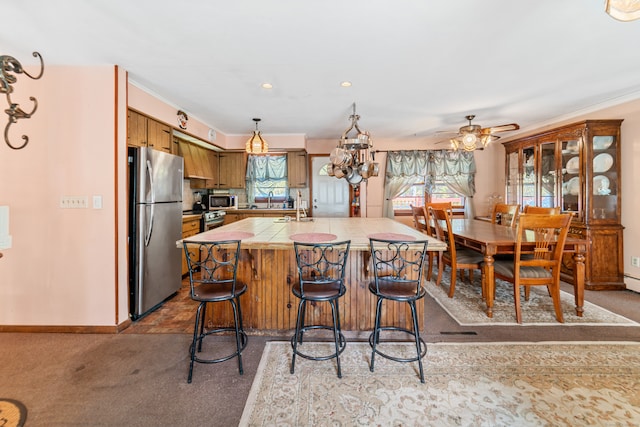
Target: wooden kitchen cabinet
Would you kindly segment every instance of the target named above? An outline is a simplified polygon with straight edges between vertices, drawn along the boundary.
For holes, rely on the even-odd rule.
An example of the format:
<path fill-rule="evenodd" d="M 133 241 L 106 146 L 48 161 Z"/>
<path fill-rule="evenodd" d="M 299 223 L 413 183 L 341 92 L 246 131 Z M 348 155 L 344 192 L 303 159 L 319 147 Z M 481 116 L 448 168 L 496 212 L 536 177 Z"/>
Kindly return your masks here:
<path fill-rule="evenodd" d="M 182 239 L 185 239 L 194 235 L 198 234 L 200 231 L 200 216 L 188 215 L 190 216 L 183 216 L 182 227 Z M 182 254 L 182 275 L 188 274 L 188 266 L 187 262 L 186 257 L 183 249 Z"/>
<path fill-rule="evenodd" d="M 623 227 L 621 223 L 621 172 L 620 127 L 622 120 L 587 120 L 504 143 L 506 155 L 506 202 L 513 204 L 552 207 L 560 206 L 563 212 L 573 215 L 569 235 L 591 241 L 585 263 L 585 289 L 594 290 L 625 289 L 623 270 Z M 572 282 L 573 258 L 567 255 L 563 263 L 562 276 L 565 281 Z"/>
<path fill-rule="evenodd" d="M 157 150 L 172 153 L 171 134 L 171 127 L 144 115 L 133 110 L 128 110 L 128 132 L 127 137 L 129 146 L 151 147 Z"/>
<path fill-rule="evenodd" d="M 306 151 L 293 151 L 287 153 L 288 184 L 290 188 L 303 188 L 308 187 L 307 176 L 307 155 Z"/>
<path fill-rule="evenodd" d="M 219 173 L 218 188 L 223 189 L 238 189 L 245 188 L 246 174 L 246 157 L 245 152 L 218 152 L 219 164 Z"/>

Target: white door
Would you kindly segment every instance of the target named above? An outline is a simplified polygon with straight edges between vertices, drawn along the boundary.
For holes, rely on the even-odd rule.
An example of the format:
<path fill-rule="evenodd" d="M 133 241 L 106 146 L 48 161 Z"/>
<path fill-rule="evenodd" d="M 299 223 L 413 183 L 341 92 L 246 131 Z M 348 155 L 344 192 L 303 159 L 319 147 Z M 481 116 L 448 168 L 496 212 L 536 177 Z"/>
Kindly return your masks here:
<path fill-rule="evenodd" d="M 328 175 L 326 166 L 329 162 L 329 157 L 324 157 L 318 156 L 312 158 L 312 204 L 314 217 L 348 217 L 350 205 L 349 196 L 349 183 L 343 178 L 339 179 Z"/>

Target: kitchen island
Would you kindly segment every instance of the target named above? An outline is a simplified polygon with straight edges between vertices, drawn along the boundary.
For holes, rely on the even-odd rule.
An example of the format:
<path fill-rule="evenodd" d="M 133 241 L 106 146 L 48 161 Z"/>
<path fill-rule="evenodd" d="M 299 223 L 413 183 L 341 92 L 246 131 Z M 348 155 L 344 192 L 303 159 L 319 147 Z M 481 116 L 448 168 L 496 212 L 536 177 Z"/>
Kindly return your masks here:
<path fill-rule="evenodd" d="M 340 301 L 340 311 L 343 329 L 348 335 L 365 338 L 374 327 L 375 299 L 367 287 L 373 276 L 369 271 L 369 243 L 368 236 L 381 233 L 406 236 L 407 240 L 428 240 L 428 250 L 439 251 L 446 249 L 445 244 L 397 221 L 386 218 L 304 218 L 308 221 L 287 221 L 283 218 L 251 217 L 190 237 L 189 241 L 200 241 L 242 238 L 242 250 L 237 279 L 248 284 L 248 290 L 241 298 L 244 328 L 254 333 L 273 334 L 289 334 L 295 327 L 297 300 L 291 293 L 291 285 L 297 278 L 296 261 L 291 236 L 298 235 L 298 239 L 324 238 L 333 241 L 352 240 L 346 276 L 347 293 Z M 383 314 L 382 322 L 393 320 L 406 327 L 410 327 L 410 313 L 405 304 L 388 305 Z M 226 325 L 232 318 L 231 307 L 220 307 L 215 313 L 207 312 L 206 326 Z M 331 314 L 328 306 L 321 304 L 308 309 L 307 314 L 312 322 L 327 322 Z M 420 327 L 423 326 L 423 304 L 419 304 Z"/>

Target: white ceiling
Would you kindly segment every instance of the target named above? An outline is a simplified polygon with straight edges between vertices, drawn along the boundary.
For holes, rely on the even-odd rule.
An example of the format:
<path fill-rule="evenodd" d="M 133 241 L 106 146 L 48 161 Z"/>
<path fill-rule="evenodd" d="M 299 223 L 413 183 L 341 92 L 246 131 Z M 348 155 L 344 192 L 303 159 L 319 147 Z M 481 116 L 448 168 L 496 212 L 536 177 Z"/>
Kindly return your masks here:
<path fill-rule="evenodd" d="M 640 97 L 640 21 L 622 23 L 605 14 L 603 0 L 220 0 L 16 0 L 3 3 L 0 30 L 0 55 L 13 55 L 24 64 L 36 64 L 30 53 L 37 49 L 43 56 L 46 66 L 116 64 L 127 70 L 132 81 L 224 134 L 249 134 L 254 127 L 252 117 L 260 117 L 262 134 L 306 134 L 308 138 L 338 138 L 348 126 L 352 105 L 355 101 L 361 130 L 368 130 L 374 138 L 443 139 L 439 131 L 454 130 L 466 124 L 465 115 L 476 114 L 475 124 L 490 126 L 518 122 L 522 131 L 544 125 L 550 121 Z M 261 89 L 262 82 L 273 83 L 273 90 Z M 339 86 L 344 79 L 352 82 L 350 89 Z"/>

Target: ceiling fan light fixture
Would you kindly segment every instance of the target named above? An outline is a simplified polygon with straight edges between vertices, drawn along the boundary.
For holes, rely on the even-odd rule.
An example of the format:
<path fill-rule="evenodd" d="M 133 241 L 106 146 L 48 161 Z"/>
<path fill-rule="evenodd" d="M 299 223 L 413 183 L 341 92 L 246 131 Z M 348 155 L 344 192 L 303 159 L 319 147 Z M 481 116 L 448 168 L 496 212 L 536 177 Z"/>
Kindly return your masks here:
<path fill-rule="evenodd" d="M 253 121 L 255 122 L 256 128 L 253 132 L 253 134 L 247 141 L 245 147 L 247 153 L 254 154 L 261 154 L 268 153 L 268 143 L 263 139 L 259 130 L 258 129 L 258 123 L 262 120 L 259 118 L 254 118 Z"/>
<path fill-rule="evenodd" d="M 605 0 L 605 12 L 615 19 L 625 22 L 640 19 L 640 0 Z"/>

